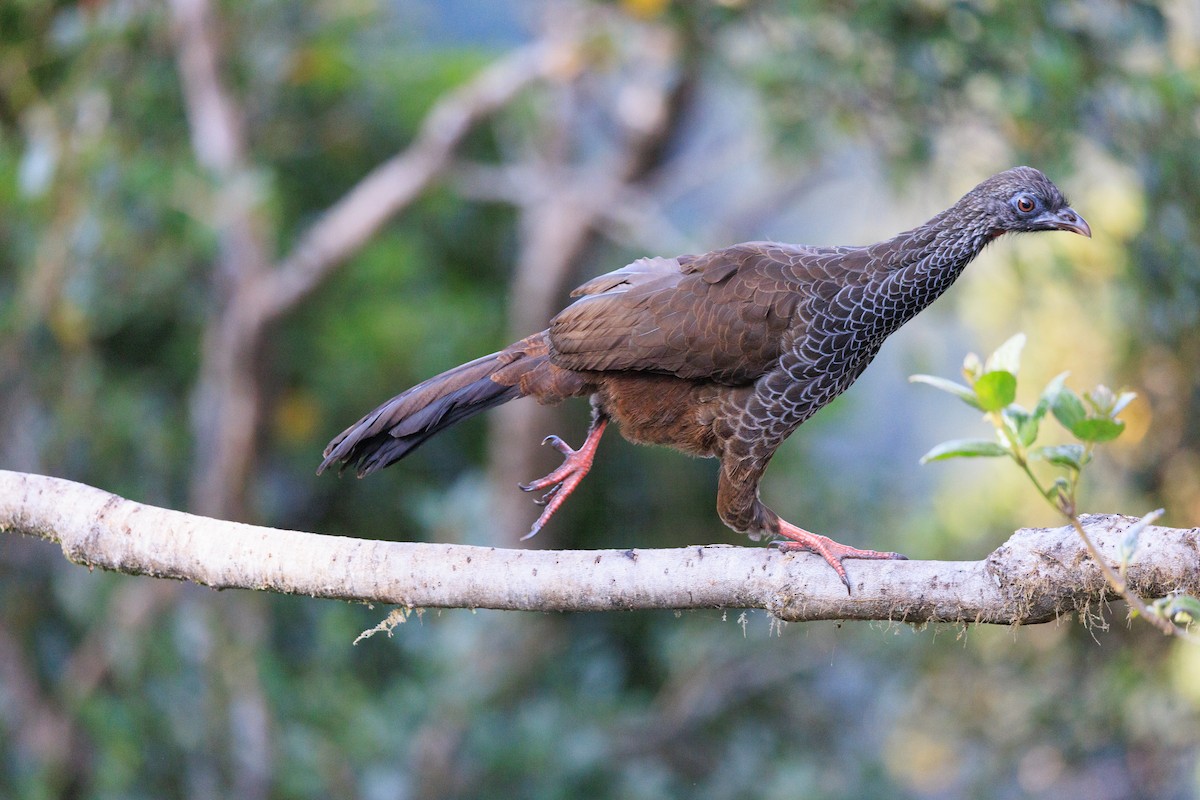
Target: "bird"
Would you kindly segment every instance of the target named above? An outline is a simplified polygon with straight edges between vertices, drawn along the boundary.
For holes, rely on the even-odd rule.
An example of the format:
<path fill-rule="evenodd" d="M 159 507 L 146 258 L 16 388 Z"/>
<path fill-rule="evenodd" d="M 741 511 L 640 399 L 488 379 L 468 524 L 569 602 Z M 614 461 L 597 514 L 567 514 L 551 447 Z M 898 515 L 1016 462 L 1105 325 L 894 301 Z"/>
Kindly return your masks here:
<path fill-rule="evenodd" d="M 1042 171 L 1021 165 L 989 177 L 926 223 L 869 246 L 809 246 L 760 241 L 737 244 L 703 254 L 644 258 L 582 284 L 571 293 L 577 299 L 552 318 L 547 329 L 429 379 L 383 403 L 331 440 L 317 474 L 336 464 L 365 476 L 400 460 L 441 430 L 488 409 L 525 396 L 547 405 L 575 397 L 590 397 L 593 416 L 585 440 L 577 450 L 553 434 L 544 440 L 564 456 L 561 467 L 519 488 L 546 494 L 536 501 L 545 508 L 524 539 L 539 532 L 588 473 L 610 420 L 633 443 L 669 446 L 688 455 L 718 459 L 717 512 L 728 528 L 757 540 L 768 535 L 785 551 L 806 550 L 823 557 L 850 591 L 844 559 L 904 559 L 901 554 L 853 548 L 785 521 L 759 499 L 759 484 L 775 451 L 796 428 L 852 385 L 872 360 L 887 337 L 944 293 L 985 246 L 1007 232 L 1068 231 L 1091 238 L 1090 227 Z"/>

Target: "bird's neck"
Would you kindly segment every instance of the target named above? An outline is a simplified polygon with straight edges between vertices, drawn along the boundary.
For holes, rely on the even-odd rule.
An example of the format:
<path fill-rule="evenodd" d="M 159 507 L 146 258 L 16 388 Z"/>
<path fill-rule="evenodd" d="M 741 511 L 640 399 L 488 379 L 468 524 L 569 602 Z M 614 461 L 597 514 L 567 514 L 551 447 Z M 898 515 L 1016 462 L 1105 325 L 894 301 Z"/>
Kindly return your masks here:
<path fill-rule="evenodd" d="M 917 314 L 947 290 L 966 267 L 996 236 L 993 232 L 956 206 L 936 216 L 924 225 L 872 246 L 874 259 L 879 266 L 873 276 L 871 290 L 881 302 L 879 307 L 891 309 L 877 324 L 887 328 L 885 335 L 890 333 Z"/>
<path fill-rule="evenodd" d="M 887 254 L 882 257 L 887 272 L 905 272 L 934 276 L 951 271 L 955 276 L 999 234 L 984 221 L 984 216 L 974 211 L 973 205 L 966 202 L 969 198 L 965 198 L 960 203 L 942 212 L 917 228 L 901 233 L 891 239 L 874 246 Z"/>

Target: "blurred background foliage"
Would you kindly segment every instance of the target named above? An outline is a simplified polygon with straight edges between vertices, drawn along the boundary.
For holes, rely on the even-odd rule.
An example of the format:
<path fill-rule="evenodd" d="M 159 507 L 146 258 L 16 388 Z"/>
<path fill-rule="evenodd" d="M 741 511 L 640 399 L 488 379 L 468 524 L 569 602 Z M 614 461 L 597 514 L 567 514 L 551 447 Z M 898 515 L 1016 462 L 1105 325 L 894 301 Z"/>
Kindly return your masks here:
<path fill-rule="evenodd" d="M 312 476 L 323 443 L 377 402 L 430 375 L 507 343 L 524 317 L 545 319 L 573 284 L 638 257 L 765 238 L 820 244 L 871 242 L 921 222 L 991 173 L 1024 162 L 1046 170 L 1092 225 L 1096 237 L 1013 237 L 991 246 L 946 298 L 897 335 L 863 379 L 780 450 L 763 491 L 784 516 L 850 543 L 927 558 L 980 559 L 1016 528 L 1054 520 L 1016 474 L 985 464 L 916 466 L 932 443 L 981 432 L 976 414 L 904 380 L 912 371 L 951 375 L 968 349 L 984 353 L 1020 329 L 1030 335 L 1022 369 L 1031 387 L 1068 368 L 1077 387 L 1103 382 L 1139 392 L 1125 435 L 1103 455 L 1082 495 L 1084 510 L 1139 514 L 1165 504 L 1168 525 L 1200 521 L 1200 158 L 1200 11 L 1193 2 L 699 2 L 251 2 L 211 8 L 220 77 L 240 112 L 243 160 L 231 176 L 198 163 L 179 67 L 180 8 L 137 0 L 0 3 L 0 465 L 87 482 L 144 502 L 195 510 L 203 339 L 221 311 L 230 196 L 246 198 L 270 260 L 292 251 L 300 234 L 376 165 L 407 147 L 432 106 L 503 54 L 543 37 L 583 41 L 573 72 L 533 84 L 470 133 L 443 174 L 302 302 L 267 328 L 251 369 L 260 411 L 238 516 L 259 523 L 355 536 L 513 545 L 536 511 L 513 487 L 545 462 L 536 442 L 552 431 L 578 442 L 587 420 L 584 403 L 526 421 L 533 435 L 506 438 L 507 422 L 470 421 L 368 482 Z M 1000 797 L 1184 798 L 1200 793 L 1200 653 L 1107 610 L 1111 628 L 1089 630 L 1073 621 L 1019 630 L 820 624 L 780 627 L 760 612 L 562 616 L 453 612 L 415 614 L 392 635 L 350 645 L 385 609 L 208 590 L 79 570 L 42 542 L 1 539 L 0 560 L 0 796 L 18 798 L 855 797 Z M 714 465 L 608 438 L 592 477 L 533 546 L 640 547 L 735 541 L 713 513 Z M 584 214 L 578 236 L 545 253 Z M 633 154 L 611 189 L 620 153 Z M 517 449 L 530 467 L 504 467 Z"/>

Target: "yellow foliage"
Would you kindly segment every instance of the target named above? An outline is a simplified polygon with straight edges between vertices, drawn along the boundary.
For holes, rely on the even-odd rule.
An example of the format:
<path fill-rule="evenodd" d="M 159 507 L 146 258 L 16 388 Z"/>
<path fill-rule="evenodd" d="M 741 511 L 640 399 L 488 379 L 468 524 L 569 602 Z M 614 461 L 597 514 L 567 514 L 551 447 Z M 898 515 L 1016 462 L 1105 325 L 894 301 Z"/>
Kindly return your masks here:
<path fill-rule="evenodd" d="M 660 17 L 666 10 L 669 5 L 669 0 L 622 0 L 621 5 L 622 9 L 631 16 L 640 19 L 654 19 Z"/>
<path fill-rule="evenodd" d="M 315 436 L 320 419 L 320 406 L 310 393 L 299 391 L 290 391 L 283 396 L 276 406 L 273 421 L 275 430 L 280 439 L 286 442 L 301 444 L 308 442 Z"/>

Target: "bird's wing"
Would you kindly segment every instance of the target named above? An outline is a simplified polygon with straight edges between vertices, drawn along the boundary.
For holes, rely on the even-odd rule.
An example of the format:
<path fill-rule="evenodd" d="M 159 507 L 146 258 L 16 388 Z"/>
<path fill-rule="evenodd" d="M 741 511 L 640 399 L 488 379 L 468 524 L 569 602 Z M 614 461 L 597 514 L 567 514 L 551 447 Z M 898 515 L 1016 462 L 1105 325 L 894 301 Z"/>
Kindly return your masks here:
<path fill-rule="evenodd" d="M 774 366 L 785 345 L 804 325 L 795 312 L 817 283 L 829 280 L 828 265 L 845 259 L 842 249 L 813 249 L 770 243 L 748 243 L 697 256 L 643 259 L 584 284 L 572 294 L 583 296 L 551 320 L 552 362 L 566 369 L 604 371 L 635 370 L 672 374 L 685 379 L 705 379 L 734 385 L 752 382 Z"/>

